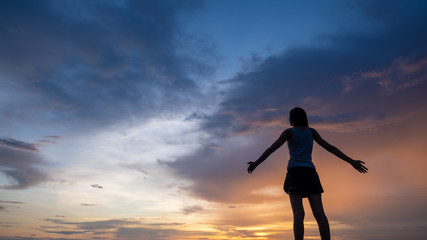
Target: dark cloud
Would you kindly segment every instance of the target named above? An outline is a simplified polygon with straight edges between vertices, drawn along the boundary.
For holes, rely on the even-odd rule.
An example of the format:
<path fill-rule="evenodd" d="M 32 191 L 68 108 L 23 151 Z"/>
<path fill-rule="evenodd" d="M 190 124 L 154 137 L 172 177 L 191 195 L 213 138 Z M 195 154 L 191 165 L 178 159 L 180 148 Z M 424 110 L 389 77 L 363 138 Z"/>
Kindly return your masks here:
<path fill-rule="evenodd" d="M 400 91 L 416 87 L 424 88 L 426 80 L 426 61 L 427 57 L 425 47 L 427 40 L 427 32 L 425 26 L 427 22 L 427 18 L 420 8 L 425 8 L 425 3 L 419 2 L 403 3 L 374 1 L 367 3 L 358 2 L 363 10 L 362 12 L 376 22 L 381 21 L 381 26 L 374 32 L 348 34 L 336 33 L 327 37 L 323 35 L 323 41 L 330 42 L 326 46 L 312 47 L 303 46 L 286 50 L 282 54 L 268 57 L 262 62 L 254 60 L 257 67 L 248 72 L 243 72 L 227 82 L 235 86 L 227 95 L 218 114 L 210 117 L 205 123 L 205 129 L 224 133 L 233 133 L 246 132 L 255 124 L 260 122 L 271 122 L 275 120 L 287 123 L 286 119 L 289 109 L 297 105 L 303 105 L 308 108 L 317 108 L 308 98 L 322 99 L 328 104 L 338 104 L 336 115 L 341 113 L 350 101 L 353 108 L 349 111 L 364 111 L 368 108 L 376 108 L 367 103 L 377 100 L 388 101 L 387 97 Z M 347 94 L 342 93 L 350 90 L 354 91 Z M 380 13 L 391 10 L 386 14 Z M 384 5 L 383 9 L 378 7 Z"/>
<path fill-rule="evenodd" d="M 45 163 L 39 154 L 37 149 L 34 144 L 24 142 L 12 139 L 6 139 L 2 138 L 0 146 L 0 172 L 4 174 L 11 182 L 8 184 L 2 184 L 1 188 L 6 189 L 23 189 L 47 180 L 47 175 L 40 169 Z"/>
<path fill-rule="evenodd" d="M 185 117 L 185 121 L 192 121 L 199 120 L 207 118 L 207 115 L 200 112 L 195 112 L 191 113 L 186 119 Z"/>
<path fill-rule="evenodd" d="M 37 146 L 36 144 L 28 143 L 24 142 L 9 138 L 0 138 L 0 146 L 10 148 L 19 151 L 23 151 L 38 152 Z"/>
<path fill-rule="evenodd" d="M 72 1 L 59 2 L 55 1 L 33 2 L 2 1 L 0 9 L 0 70 L 2 76 L 0 84 L 6 86 L 11 93 L 19 93 L 19 97 L 14 97 L 13 103 L 0 105 L 0 111 L 5 118 L 3 124 L 26 121 L 38 124 L 60 124 L 66 121 L 68 128 L 95 127 L 134 117 L 149 117 L 165 111 L 179 111 L 182 104 L 187 104 L 201 95 L 197 86 L 188 76 L 190 69 L 188 65 L 198 68 L 205 64 L 190 59 L 177 50 L 180 46 L 177 39 L 181 33 L 176 21 L 177 12 L 200 7 L 200 1 L 129 1 L 116 2 L 94 1 L 84 4 Z"/>

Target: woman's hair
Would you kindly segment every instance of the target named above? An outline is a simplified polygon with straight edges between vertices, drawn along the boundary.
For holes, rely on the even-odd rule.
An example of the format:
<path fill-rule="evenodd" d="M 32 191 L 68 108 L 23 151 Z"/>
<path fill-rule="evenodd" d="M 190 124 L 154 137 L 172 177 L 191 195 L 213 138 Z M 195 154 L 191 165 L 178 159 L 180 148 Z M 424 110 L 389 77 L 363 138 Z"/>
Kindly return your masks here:
<path fill-rule="evenodd" d="M 293 126 L 299 126 L 308 127 L 308 121 L 306 112 L 301 108 L 299 107 L 294 107 L 290 112 L 289 116 L 289 120 Z"/>

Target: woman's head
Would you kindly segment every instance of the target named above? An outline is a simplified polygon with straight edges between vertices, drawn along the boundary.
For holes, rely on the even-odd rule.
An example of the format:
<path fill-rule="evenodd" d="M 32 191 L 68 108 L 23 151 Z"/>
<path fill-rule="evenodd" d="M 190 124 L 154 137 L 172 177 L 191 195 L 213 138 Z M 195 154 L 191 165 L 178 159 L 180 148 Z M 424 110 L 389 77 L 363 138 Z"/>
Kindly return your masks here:
<path fill-rule="evenodd" d="M 290 124 L 293 126 L 297 126 L 308 127 L 308 121 L 306 112 L 301 108 L 299 107 L 295 107 L 290 111 L 289 118 Z"/>

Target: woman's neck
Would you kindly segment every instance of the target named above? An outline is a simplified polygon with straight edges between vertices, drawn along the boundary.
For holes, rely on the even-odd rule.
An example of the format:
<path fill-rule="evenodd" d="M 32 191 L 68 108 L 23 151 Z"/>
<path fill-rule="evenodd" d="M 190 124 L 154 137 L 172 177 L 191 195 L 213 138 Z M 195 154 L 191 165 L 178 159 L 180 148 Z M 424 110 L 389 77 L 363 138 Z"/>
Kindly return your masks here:
<path fill-rule="evenodd" d="M 304 126 L 292 126 L 296 129 L 302 131 L 306 129 L 308 127 Z"/>

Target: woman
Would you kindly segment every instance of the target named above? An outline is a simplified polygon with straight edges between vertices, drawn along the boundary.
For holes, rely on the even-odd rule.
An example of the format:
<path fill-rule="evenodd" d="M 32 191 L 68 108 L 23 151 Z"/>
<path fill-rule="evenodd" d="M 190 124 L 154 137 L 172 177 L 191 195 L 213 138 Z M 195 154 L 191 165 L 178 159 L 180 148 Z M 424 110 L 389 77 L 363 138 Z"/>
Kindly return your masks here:
<path fill-rule="evenodd" d="M 302 240 L 304 233 L 303 218 L 304 220 L 303 198 L 307 197 L 309 201 L 313 214 L 318 224 L 321 237 L 322 240 L 330 240 L 330 232 L 328 220 L 324 212 L 321 196 L 323 189 L 311 157 L 313 144 L 313 139 L 322 147 L 353 166 L 358 171 L 362 173 L 366 173 L 368 169 L 364 166 L 364 162 L 359 160 L 353 160 L 338 149 L 324 140 L 315 129 L 309 127 L 306 113 L 302 108 L 296 107 L 290 111 L 289 121 L 292 127 L 285 130 L 277 140 L 254 162 L 249 162 L 248 173 L 252 173 L 256 167 L 260 164 L 271 154 L 288 141 L 288 145 L 290 157 L 287 168 L 287 173 L 284 185 L 284 191 L 289 195 L 294 218 L 293 227 L 295 240 Z"/>

